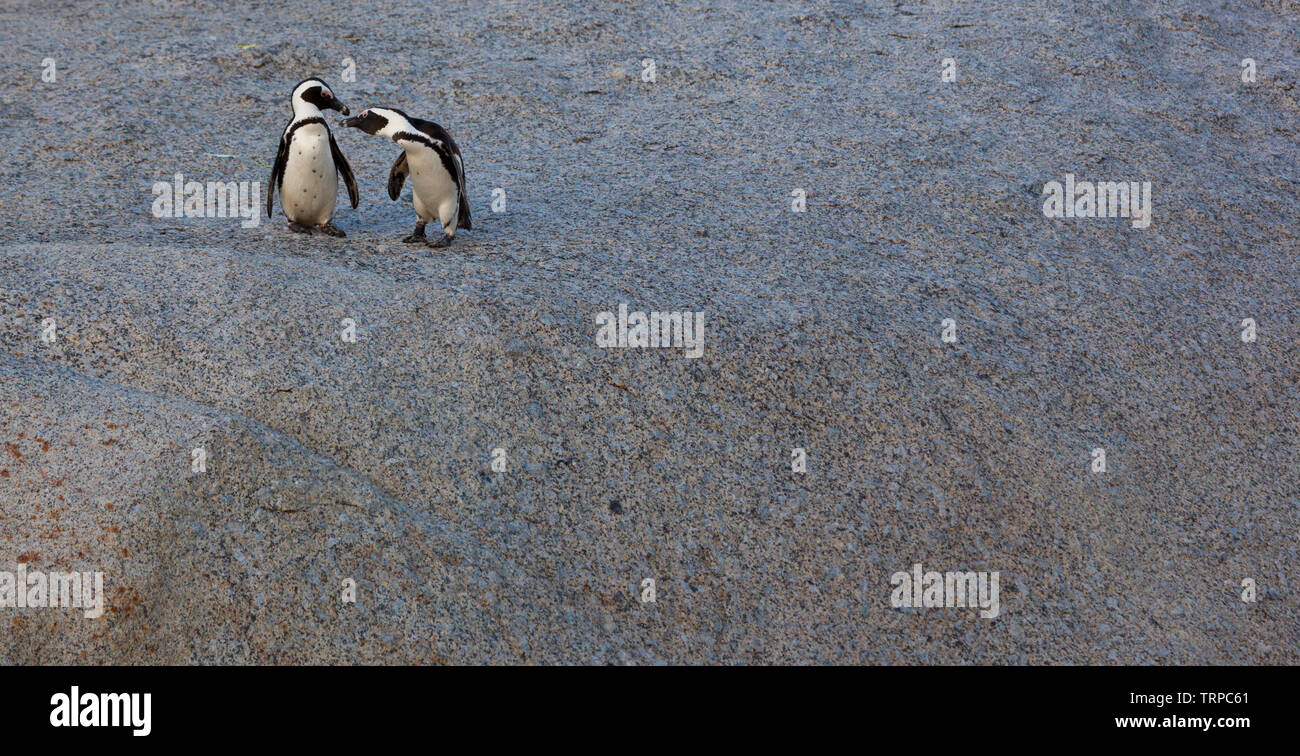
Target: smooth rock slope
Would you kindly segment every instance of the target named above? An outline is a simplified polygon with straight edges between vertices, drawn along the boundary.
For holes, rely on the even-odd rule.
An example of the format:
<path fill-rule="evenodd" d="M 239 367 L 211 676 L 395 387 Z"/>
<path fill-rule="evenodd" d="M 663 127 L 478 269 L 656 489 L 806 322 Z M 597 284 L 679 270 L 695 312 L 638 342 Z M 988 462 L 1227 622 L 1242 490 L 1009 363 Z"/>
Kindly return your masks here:
<path fill-rule="evenodd" d="M 0 570 L 103 570 L 109 602 L 100 620 L 69 610 L 0 608 L 0 663 L 975 663 L 1298 664 L 1297 538 L 1300 534 L 1300 321 L 1297 12 L 1291 3 L 913 3 L 563 6 L 519 3 L 460 6 L 445 26 L 410 24 L 405 4 L 275 5 L 272 10 L 148 3 L 26 4 L 0 10 L 0 519 Z M 383 195 L 395 145 L 335 130 L 361 184 L 361 207 L 337 212 L 348 239 L 289 235 L 280 219 L 154 218 L 152 185 L 162 180 L 266 182 L 291 85 L 318 72 L 352 109 L 389 103 L 451 127 L 465 154 L 476 226 L 446 251 L 404 245 L 411 206 Z M 1044 218 L 1041 188 L 1065 176 L 1153 182 L 1154 221 Z M 598 349 L 595 316 L 622 303 L 634 310 L 704 310 L 705 351 Z M 1001 613 L 890 607 L 891 573 L 925 569 L 999 571 Z M 957 83 L 939 81 L 943 57 L 958 61 Z M 791 472 L 792 448 L 807 449 L 807 474 Z M 1241 82 L 1241 58 L 1258 60 L 1257 82 Z M 1095 447 L 1106 449 L 1107 473 L 1089 471 Z M 792 190 L 807 192 L 807 213 L 791 212 Z M 656 580 L 656 602 L 640 601 L 642 579 Z M 41 81 L 43 58 L 56 59 L 58 80 Z M 944 318 L 956 321 L 957 343 L 940 341 Z M 1257 321 L 1258 340 L 1241 341 L 1243 318 Z M 1241 601 L 1244 578 L 1257 581 L 1258 601 Z M 656 60 L 656 81 L 641 81 L 642 59 Z M 340 338 L 345 318 L 357 323 L 355 344 Z M 206 450 L 206 472 L 192 472 L 195 447 Z M 506 472 L 492 471 L 493 449 L 505 449 Z"/>

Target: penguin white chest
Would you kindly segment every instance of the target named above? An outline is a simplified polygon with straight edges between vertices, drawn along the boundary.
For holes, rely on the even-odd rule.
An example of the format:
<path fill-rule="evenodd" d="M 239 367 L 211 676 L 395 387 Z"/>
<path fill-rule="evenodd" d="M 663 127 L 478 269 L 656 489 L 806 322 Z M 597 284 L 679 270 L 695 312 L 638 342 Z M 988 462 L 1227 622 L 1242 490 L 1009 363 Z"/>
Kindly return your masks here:
<path fill-rule="evenodd" d="M 302 225 L 317 226 L 330 221 L 336 204 L 338 179 L 326 128 L 320 124 L 312 124 L 296 129 L 290 144 L 281 191 L 284 210 L 289 219 Z"/>
<path fill-rule="evenodd" d="M 407 152 L 407 160 L 411 178 L 414 208 L 421 221 L 438 220 L 445 225 L 451 218 L 459 202 L 457 186 L 454 179 L 447 171 L 438 154 L 430 149 L 415 149 Z"/>

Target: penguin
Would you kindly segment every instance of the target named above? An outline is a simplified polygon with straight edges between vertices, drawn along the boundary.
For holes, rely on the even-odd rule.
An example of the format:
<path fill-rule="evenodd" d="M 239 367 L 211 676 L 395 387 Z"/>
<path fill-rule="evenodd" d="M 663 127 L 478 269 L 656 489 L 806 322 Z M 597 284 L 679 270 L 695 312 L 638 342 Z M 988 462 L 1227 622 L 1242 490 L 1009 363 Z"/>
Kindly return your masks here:
<path fill-rule="evenodd" d="M 387 192 L 392 200 L 398 200 L 406 177 L 411 176 L 413 203 L 418 221 L 413 233 L 401 240 L 407 243 L 425 243 L 433 247 L 449 246 L 458 229 L 472 230 L 471 215 L 466 193 L 463 161 L 459 147 L 449 133 L 437 123 L 414 118 L 395 108 L 372 107 L 340 123 L 345 127 L 357 128 L 369 134 L 389 137 L 403 149 L 390 170 Z M 443 236 L 429 243 L 425 234 L 425 225 L 435 218 L 442 224 Z"/>
<path fill-rule="evenodd" d="M 352 170 L 337 145 L 323 116 L 322 108 L 334 109 L 349 116 L 349 109 L 335 97 L 329 85 L 319 78 L 311 77 L 294 86 L 291 98 L 293 115 L 281 136 L 267 191 L 266 209 L 268 217 L 272 217 L 275 191 L 279 190 L 289 229 L 297 233 L 310 233 L 312 226 L 333 237 L 345 237 L 345 233 L 333 225 L 332 220 L 336 202 L 338 177 L 342 175 L 353 210 L 358 206 L 358 191 Z"/>

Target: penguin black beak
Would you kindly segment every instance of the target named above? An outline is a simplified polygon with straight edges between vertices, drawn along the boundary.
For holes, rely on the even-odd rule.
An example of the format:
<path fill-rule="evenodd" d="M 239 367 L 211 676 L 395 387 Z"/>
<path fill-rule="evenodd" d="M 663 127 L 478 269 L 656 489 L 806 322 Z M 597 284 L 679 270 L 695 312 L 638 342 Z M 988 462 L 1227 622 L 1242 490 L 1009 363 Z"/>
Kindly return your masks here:
<path fill-rule="evenodd" d="M 336 99 L 332 102 L 332 106 L 342 114 L 342 115 L 347 116 L 350 114 L 350 110 L 341 102 Z"/>
<path fill-rule="evenodd" d="M 345 127 L 359 127 L 360 116 L 357 117 L 347 118 L 340 122 L 340 126 Z M 344 115 L 348 114 L 345 110 Z"/>

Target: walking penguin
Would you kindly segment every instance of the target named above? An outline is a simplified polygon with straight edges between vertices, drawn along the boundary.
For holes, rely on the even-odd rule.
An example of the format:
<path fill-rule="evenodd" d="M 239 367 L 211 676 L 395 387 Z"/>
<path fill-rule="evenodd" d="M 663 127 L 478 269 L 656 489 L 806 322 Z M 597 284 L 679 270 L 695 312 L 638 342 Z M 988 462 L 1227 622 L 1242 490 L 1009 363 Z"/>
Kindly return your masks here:
<path fill-rule="evenodd" d="M 411 177 L 413 201 L 417 222 L 414 232 L 402 240 L 408 243 L 426 243 L 434 247 L 449 246 L 458 229 L 472 229 L 470 209 L 465 191 L 465 173 L 460 149 L 447 131 L 436 123 L 411 117 L 395 108 L 373 107 L 341 122 L 341 126 L 357 128 L 369 134 L 389 137 L 404 149 L 389 171 L 388 192 L 391 199 L 397 201 L 407 175 Z M 435 218 L 442 224 L 443 234 L 437 241 L 428 242 L 425 233 L 425 225 Z"/>

